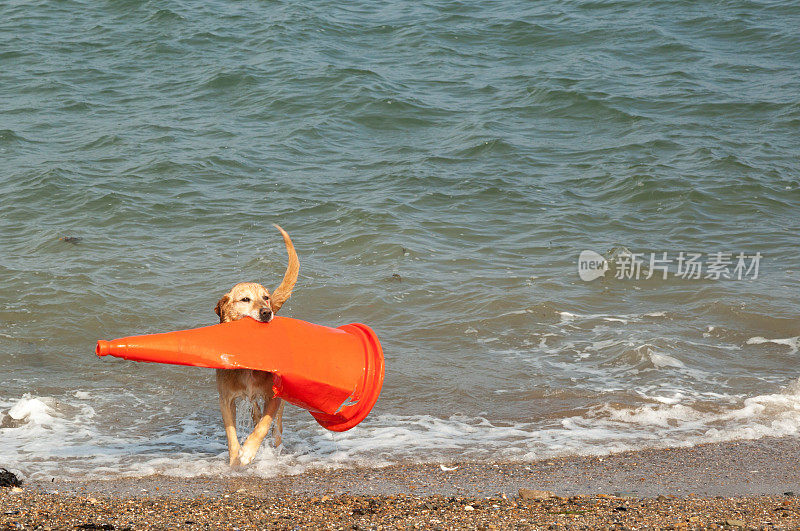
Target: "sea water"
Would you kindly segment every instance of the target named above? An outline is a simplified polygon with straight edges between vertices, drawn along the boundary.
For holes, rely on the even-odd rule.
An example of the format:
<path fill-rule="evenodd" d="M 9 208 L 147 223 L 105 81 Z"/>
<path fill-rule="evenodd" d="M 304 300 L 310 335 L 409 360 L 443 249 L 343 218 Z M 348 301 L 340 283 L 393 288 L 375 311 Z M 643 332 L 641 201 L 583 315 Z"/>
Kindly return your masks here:
<path fill-rule="evenodd" d="M 379 334 L 387 358 L 383 395 L 366 421 L 346 433 L 326 432 L 302 408 L 286 407 L 283 448 L 264 448 L 246 474 L 296 473 L 311 467 L 374 466 L 400 462 L 508 461 L 769 436 L 797 436 L 800 425 L 800 250 L 800 33 L 800 5 L 767 1 L 479 1 L 255 3 L 114 0 L 88 3 L 70 0 L 0 4 L 0 464 L 28 478 L 218 474 L 229 470 L 212 370 L 96 358 L 95 340 L 214 324 L 217 299 L 237 281 L 258 281 L 272 290 L 282 279 L 287 257 L 274 222 L 289 230 L 300 257 L 300 279 L 282 314 L 330 326 L 364 321 Z M 603 277 L 582 281 L 578 259 L 583 250 L 597 253 Z M 703 267 L 699 279 L 686 272 L 690 257 Z"/>

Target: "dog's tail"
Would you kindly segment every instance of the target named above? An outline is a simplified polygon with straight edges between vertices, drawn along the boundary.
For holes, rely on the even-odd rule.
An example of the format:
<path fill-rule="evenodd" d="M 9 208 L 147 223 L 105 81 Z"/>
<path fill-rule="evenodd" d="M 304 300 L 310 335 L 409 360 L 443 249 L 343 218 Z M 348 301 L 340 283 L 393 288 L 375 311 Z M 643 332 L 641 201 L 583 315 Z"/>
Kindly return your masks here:
<path fill-rule="evenodd" d="M 286 301 L 291 296 L 293 288 L 297 280 L 299 271 L 299 261 L 292 242 L 287 232 L 278 225 L 273 225 L 281 232 L 287 251 L 289 259 L 286 271 L 280 285 L 273 291 L 271 305 L 273 312 L 277 312 Z"/>

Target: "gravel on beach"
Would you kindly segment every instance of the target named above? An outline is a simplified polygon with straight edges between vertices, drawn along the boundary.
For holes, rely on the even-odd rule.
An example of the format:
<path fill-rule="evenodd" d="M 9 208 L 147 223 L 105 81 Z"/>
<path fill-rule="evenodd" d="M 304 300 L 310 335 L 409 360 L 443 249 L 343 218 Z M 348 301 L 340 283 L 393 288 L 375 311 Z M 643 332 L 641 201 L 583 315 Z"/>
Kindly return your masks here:
<path fill-rule="evenodd" d="M 332 496 L 279 495 L 267 498 L 237 492 L 219 497 L 176 498 L 164 497 L 149 498 L 101 497 L 52 494 L 4 489 L 0 496 L 0 529 L 210 529 L 293 529 L 297 528 L 362 529 L 380 528 L 395 529 L 419 528 L 434 529 L 499 529 L 611 527 L 621 529 L 657 528 L 674 529 L 721 528 L 795 528 L 800 526 L 800 502 L 794 497 L 714 498 L 674 498 L 667 495 L 649 499 L 599 495 L 531 499 L 497 496 L 483 498 L 409 495 L 369 496 L 338 495 Z"/>
<path fill-rule="evenodd" d="M 690 448 L 641 450 L 602 456 L 571 456 L 524 463 L 495 463 L 401 464 L 378 468 L 311 469 L 301 474 L 258 477 L 241 470 L 219 477 L 176 478 L 162 475 L 106 480 L 27 479 L 21 486 L 0 488 L 0 529 L 378 529 L 547 529 L 552 528 L 683 529 L 743 528 L 747 529 L 800 528 L 800 508 L 800 437 L 785 437 L 702 445 Z"/>

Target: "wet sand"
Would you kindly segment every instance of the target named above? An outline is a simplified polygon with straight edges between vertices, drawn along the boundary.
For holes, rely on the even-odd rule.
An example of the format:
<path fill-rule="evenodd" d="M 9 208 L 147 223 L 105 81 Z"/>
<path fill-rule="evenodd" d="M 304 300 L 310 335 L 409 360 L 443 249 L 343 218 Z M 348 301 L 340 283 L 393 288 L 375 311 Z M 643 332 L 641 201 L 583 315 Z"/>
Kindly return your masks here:
<path fill-rule="evenodd" d="M 241 475 L 218 478 L 176 478 L 161 476 L 104 481 L 31 481 L 18 492 L 0 488 L 0 529 L 31 528 L 35 527 L 99 529 L 192 528 L 368 528 L 372 527 L 479 528 L 590 526 L 702 528 L 715 527 L 790 528 L 800 526 L 800 468 L 800 438 L 789 437 L 704 445 L 691 448 L 635 451 L 600 457 L 569 457 L 526 463 L 462 463 L 397 465 L 379 469 L 312 470 L 299 475 L 257 479 Z"/>

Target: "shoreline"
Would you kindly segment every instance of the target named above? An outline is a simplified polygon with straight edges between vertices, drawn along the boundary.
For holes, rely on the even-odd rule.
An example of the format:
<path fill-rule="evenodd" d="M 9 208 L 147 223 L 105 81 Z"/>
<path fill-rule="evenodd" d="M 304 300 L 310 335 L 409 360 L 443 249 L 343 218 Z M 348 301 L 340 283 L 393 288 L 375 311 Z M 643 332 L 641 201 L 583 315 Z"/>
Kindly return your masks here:
<path fill-rule="evenodd" d="M 380 468 L 314 469 L 298 475 L 267 478 L 244 476 L 178 478 L 162 476 L 91 481 L 29 481 L 18 492 L 0 488 L 0 527 L 34 526 L 101 528 L 197 527 L 262 528 L 377 526 L 417 525 L 423 527 L 479 527 L 493 522 L 496 527 L 563 525 L 689 526 L 702 527 L 711 525 L 793 527 L 800 525 L 800 489 L 800 436 L 707 444 L 686 448 L 639 450 L 601 456 L 571 456 L 524 463 L 399 464 Z M 520 488 L 539 491 L 539 500 L 520 497 Z"/>
<path fill-rule="evenodd" d="M 204 476 L 180 477 L 160 475 L 102 480 L 30 480 L 23 487 L 39 492 L 84 493 L 131 497 L 161 495 L 166 492 L 176 496 L 219 495 L 245 487 L 254 494 L 280 493 L 310 495 L 393 495 L 398 494 L 488 496 L 499 493 L 515 494 L 519 488 L 538 488 L 552 491 L 561 496 L 624 493 L 641 497 L 654 497 L 659 495 L 736 496 L 780 495 L 789 491 L 800 493 L 800 437 L 765 437 L 760 439 L 710 443 L 688 447 L 633 450 L 597 456 L 566 456 L 523 462 L 400 463 L 383 467 L 311 468 L 299 474 L 268 477 L 234 474 L 217 477 Z"/>

